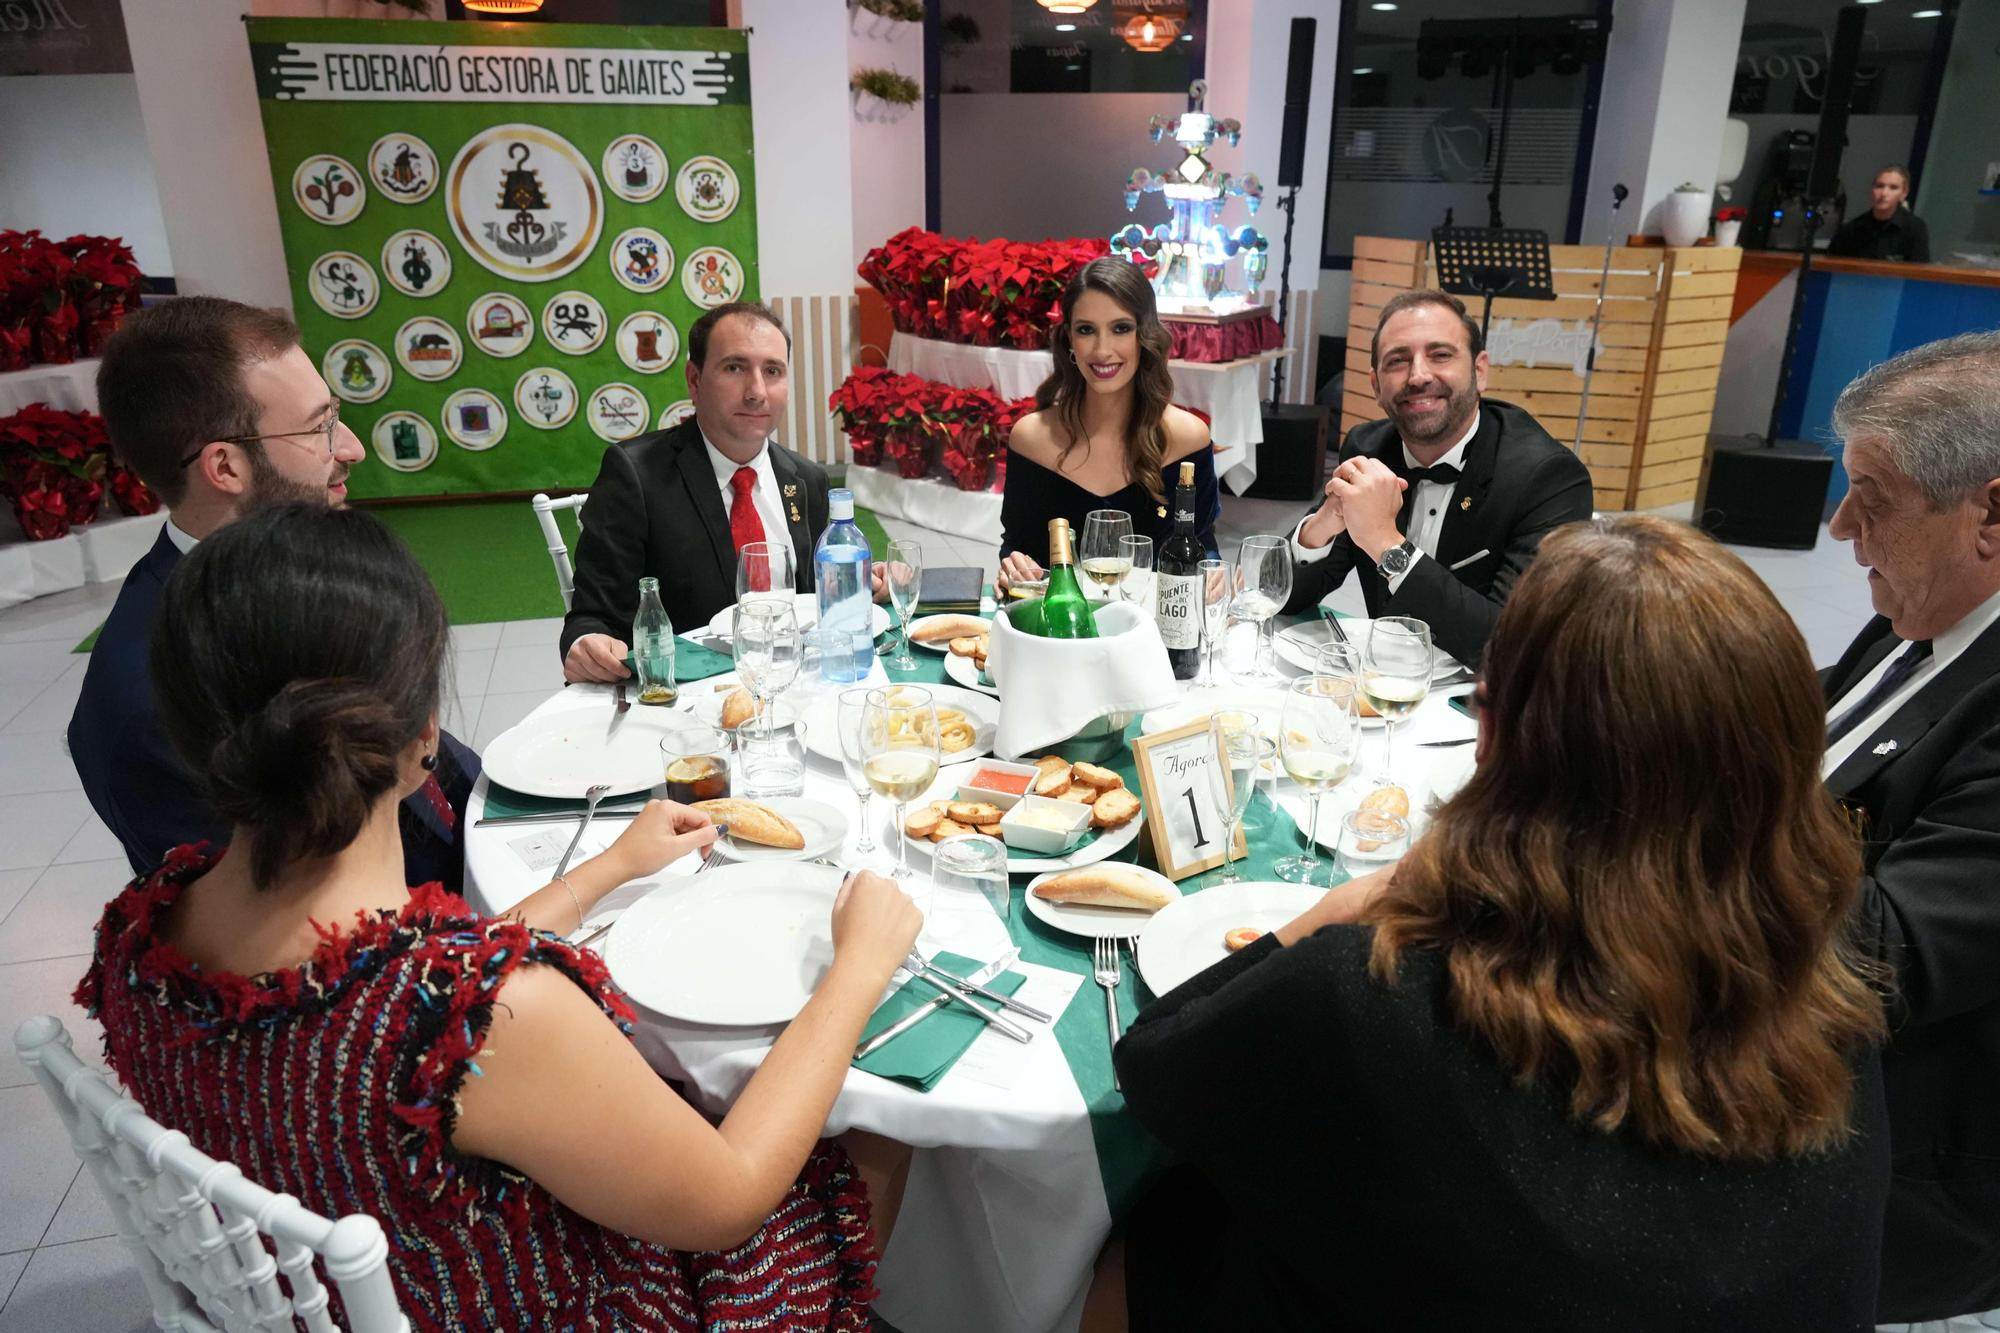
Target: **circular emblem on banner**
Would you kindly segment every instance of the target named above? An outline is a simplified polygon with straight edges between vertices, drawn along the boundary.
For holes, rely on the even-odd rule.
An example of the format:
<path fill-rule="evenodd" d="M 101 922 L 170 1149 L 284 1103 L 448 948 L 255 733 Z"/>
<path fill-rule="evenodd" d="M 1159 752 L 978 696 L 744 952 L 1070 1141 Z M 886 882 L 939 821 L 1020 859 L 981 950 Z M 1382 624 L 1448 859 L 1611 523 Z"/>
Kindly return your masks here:
<path fill-rule="evenodd" d="M 550 367 L 536 367 L 525 372 L 517 381 L 513 395 L 515 408 L 529 425 L 546 430 L 562 427 L 572 421 L 577 409 L 577 393 L 573 381 L 561 370 Z"/>
<path fill-rule="evenodd" d="M 605 184 L 612 194 L 624 201 L 634 203 L 649 202 L 663 192 L 668 176 L 668 159 L 656 142 L 642 135 L 628 134 L 614 139 L 604 152 L 601 165 Z"/>
<path fill-rule="evenodd" d="M 371 148 L 368 161 L 370 183 L 385 199 L 402 204 L 414 204 L 428 198 L 436 188 L 440 172 L 437 156 L 424 140 L 411 134 L 393 133 L 379 138 Z"/>
<path fill-rule="evenodd" d="M 599 387 L 593 392 L 587 405 L 588 423 L 593 432 L 611 444 L 631 438 L 646 431 L 650 410 L 644 397 L 636 387 L 620 382 L 613 382 Z"/>
<path fill-rule="evenodd" d="M 621 233 L 607 250 L 607 258 L 614 275 L 621 284 L 634 291 L 649 292 L 660 289 L 670 280 L 674 263 L 673 249 L 663 234 L 651 227 L 633 227 Z"/>
<path fill-rule="evenodd" d="M 397 332 L 394 344 L 396 357 L 406 371 L 417 378 L 428 381 L 444 380 L 457 371 L 463 359 L 463 344 L 455 328 L 443 320 L 432 316 L 419 316 L 406 321 Z"/>
<path fill-rule="evenodd" d="M 466 142 L 453 160 L 446 177 L 446 209 L 458 243 L 481 265 L 505 277 L 534 282 L 550 281 L 570 272 L 583 262 L 599 240 L 604 222 L 603 200 L 591 166 L 568 140 L 536 125 L 512 124 L 490 128 Z"/>
<path fill-rule="evenodd" d="M 325 312 L 340 318 L 353 319 L 362 317 L 374 308 L 379 298 L 379 280 L 366 261 L 352 252 L 334 251 L 322 255 L 313 261 L 308 287 L 314 303 Z"/>
<path fill-rule="evenodd" d="M 740 188 L 734 169 L 719 158 L 704 155 L 686 159 L 677 174 L 675 182 L 676 196 L 683 210 L 698 221 L 713 223 L 727 218 L 734 210 L 740 198 Z"/>
<path fill-rule="evenodd" d="M 445 434 L 457 445 L 468 450 L 481 451 L 494 447 L 506 433 L 508 415 L 498 396 L 484 388 L 461 388 L 446 399 L 441 414 Z"/>
<path fill-rule="evenodd" d="M 693 417 L 695 410 L 692 401 L 686 397 L 674 401 L 662 410 L 656 427 L 661 430 L 670 429 Z"/>
<path fill-rule="evenodd" d="M 292 179 L 292 192 L 295 202 L 306 214 L 322 224 L 335 226 L 347 224 L 360 214 L 365 204 L 367 192 L 364 180 L 352 165 L 343 158 L 330 154 L 315 154 L 299 162 Z"/>
<path fill-rule="evenodd" d="M 511 358 L 526 349 L 534 335 L 534 319 L 526 303 L 509 292 L 491 292 L 477 298 L 468 309 L 467 328 L 473 345 L 496 358 Z"/>
<path fill-rule="evenodd" d="M 703 247 L 690 254 L 682 267 L 681 280 L 684 293 L 697 305 L 704 308 L 712 308 L 738 300 L 743 292 L 744 280 L 742 267 L 730 252 L 720 247 Z"/>
<path fill-rule="evenodd" d="M 421 228 L 394 232 L 383 245 L 381 271 L 388 283 L 398 291 L 413 297 L 432 297 L 449 282 L 452 268 L 449 251 L 439 238 Z"/>
<path fill-rule="evenodd" d="M 605 341 L 607 316 L 601 303 L 589 294 L 578 290 L 567 290 L 558 293 L 545 304 L 541 322 L 543 334 L 550 344 L 568 354 L 579 355 L 593 351 Z"/>
<path fill-rule="evenodd" d="M 436 432 L 427 420 L 413 412 L 400 410 L 387 413 L 375 422 L 372 432 L 372 445 L 379 459 L 393 469 L 405 472 L 421 471 L 435 461 L 438 448 Z"/>
<path fill-rule="evenodd" d="M 323 357 L 322 368 L 324 377 L 335 394 L 346 402 L 361 404 L 376 401 L 386 392 L 393 380 L 393 372 L 387 356 L 373 343 L 359 339 L 346 339 L 334 343 Z"/>
<path fill-rule="evenodd" d="M 672 324 L 655 311 L 640 311 L 626 317 L 618 327 L 615 339 L 617 352 L 621 361 L 630 369 L 643 374 L 655 374 L 669 367 L 677 357 L 679 348 L 677 334 Z"/>

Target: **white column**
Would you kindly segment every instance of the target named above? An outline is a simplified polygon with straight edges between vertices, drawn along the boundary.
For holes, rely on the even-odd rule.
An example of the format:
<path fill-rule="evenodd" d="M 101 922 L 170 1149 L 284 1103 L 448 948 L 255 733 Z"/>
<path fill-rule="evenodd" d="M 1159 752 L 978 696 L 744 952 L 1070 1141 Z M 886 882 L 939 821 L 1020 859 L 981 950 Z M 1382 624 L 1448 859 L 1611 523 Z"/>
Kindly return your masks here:
<path fill-rule="evenodd" d="M 847 88 L 847 11 L 844 5 L 783 0 L 741 0 L 741 23 L 753 30 L 749 42 L 753 119 L 757 164 L 759 255 L 762 291 L 768 295 L 797 296 L 853 295 L 853 188 L 850 173 L 850 103 Z"/>

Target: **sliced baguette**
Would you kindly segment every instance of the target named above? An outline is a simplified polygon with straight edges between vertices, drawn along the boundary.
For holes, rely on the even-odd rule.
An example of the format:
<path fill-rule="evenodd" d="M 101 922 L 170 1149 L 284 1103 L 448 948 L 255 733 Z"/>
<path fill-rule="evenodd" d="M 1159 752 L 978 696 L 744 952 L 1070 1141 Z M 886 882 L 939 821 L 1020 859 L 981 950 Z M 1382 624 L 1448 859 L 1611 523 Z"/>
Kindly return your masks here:
<path fill-rule="evenodd" d="M 1063 873 L 1036 886 L 1033 891 L 1036 896 L 1051 902 L 1118 908 L 1150 913 L 1165 907 L 1175 900 L 1176 895 L 1158 885 L 1149 875 L 1135 867 L 1117 863 L 1105 863 Z"/>
<path fill-rule="evenodd" d="M 716 823 L 727 823 L 730 836 L 744 842 L 785 849 L 800 850 L 806 846 L 802 833 L 794 824 L 776 811 L 758 803 L 738 798 L 720 798 L 694 803 L 690 808 L 706 814 Z"/>
<path fill-rule="evenodd" d="M 942 643 L 954 638 L 978 635 L 988 632 L 990 626 L 987 622 L 976 617 L 964 615 L 947 615 L 931 619 L 924 626 L 911 630 L 911 637 L 921 643 Z"/>

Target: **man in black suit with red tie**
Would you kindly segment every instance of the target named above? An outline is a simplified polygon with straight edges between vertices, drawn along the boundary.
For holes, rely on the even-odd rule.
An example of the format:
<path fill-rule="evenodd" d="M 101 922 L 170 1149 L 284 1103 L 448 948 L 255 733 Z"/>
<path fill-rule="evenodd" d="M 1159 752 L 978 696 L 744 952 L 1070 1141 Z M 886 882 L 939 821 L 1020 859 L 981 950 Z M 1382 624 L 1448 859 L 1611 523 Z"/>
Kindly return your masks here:
<path fill-rule="evenodd" d="M 1475 667 L 1502 606 L 1543 536 L 1559 525 L 1591 517 L 1592 493 L 1587 468 L 1521 409 L 1483 398 L 1489 368 L 1481 331 L 1457 299 L 1441 291 L 1417 290 L 1398 295 L 1383 308 L 1371 348 L 1371 385 L 1388 418 L 1350 430 L 1323 503 L 1293 533 L 1294 582 L 1286 612 L 1305 611 L 1341 585 L 1350 571 L 1358 571 L 1370 616 L 1411 616 L 1429 623 L 1436 647 Z"/>
<path fill-rule="evenodd" d="M 1893 1160 L 1878 1313 L 1884 1322 L 1939 1320 L 2000 1307 L 2000 333 L 1979 333 L 1924 345 L 1873 368 L 1845 389 L 1833 412 L 1850 486 L 1829 527 L 1865 567 L 1876 615 L 1823 679 L 1829 727 L 1823 770 L 1829 788 L 1852 812 L 1864 838 L 1865 877 L 1855 919 L 1861 947 L 1893 968 L 1890 1042 L 1883 1058 Z"/>
<path fill-rule="evenodd" d="M 736 600 L 737 552 L 750 541 L 771 541 L 789 545 L 794 560 L 796 592 L 813 591 L 813 547 L 828 522 L 828 479 L 824 468 L 769 439 L 788 404 L 789 337 L 774 312 L 761 304 L 739 301 L 701 315 L 687 333 L 685 376 L 696 412 L 682 424 L 608 447 L 585 508 L 575 561 L 573 601 L 559 638 L 566 681 L 612 681 L 629 677 L 623 662 L 643 576 L 659 578 L 662 601 L 677 632 L 695 632 Z"/>

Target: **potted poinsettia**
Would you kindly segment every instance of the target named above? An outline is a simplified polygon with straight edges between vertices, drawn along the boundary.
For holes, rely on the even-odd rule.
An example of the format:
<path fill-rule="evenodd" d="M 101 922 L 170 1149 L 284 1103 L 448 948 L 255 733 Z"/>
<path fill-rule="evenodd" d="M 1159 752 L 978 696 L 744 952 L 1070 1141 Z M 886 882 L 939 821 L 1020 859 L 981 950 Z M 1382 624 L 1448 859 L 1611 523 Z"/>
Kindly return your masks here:
<path fill-rule="evenodd" d="M 1714 236 L 1716 244 L 1723 247 L 1732 247 L 1738 244 L 1739 233 L 1747 217 L 1747 209 L 1740 206 L 1732 206 L 1718 210 L 1715 217 Z"/>
<path fill-rule="evenodd" d="M 60 411 L 37 402 L 0 421 L 0 491 L 11 503 L 21 530 L 31 540 L 50 540 L 95 521 L 104 493 L 103 481 L 108 465 L 108 442 L 101 419 L 90 413 Z"/>

